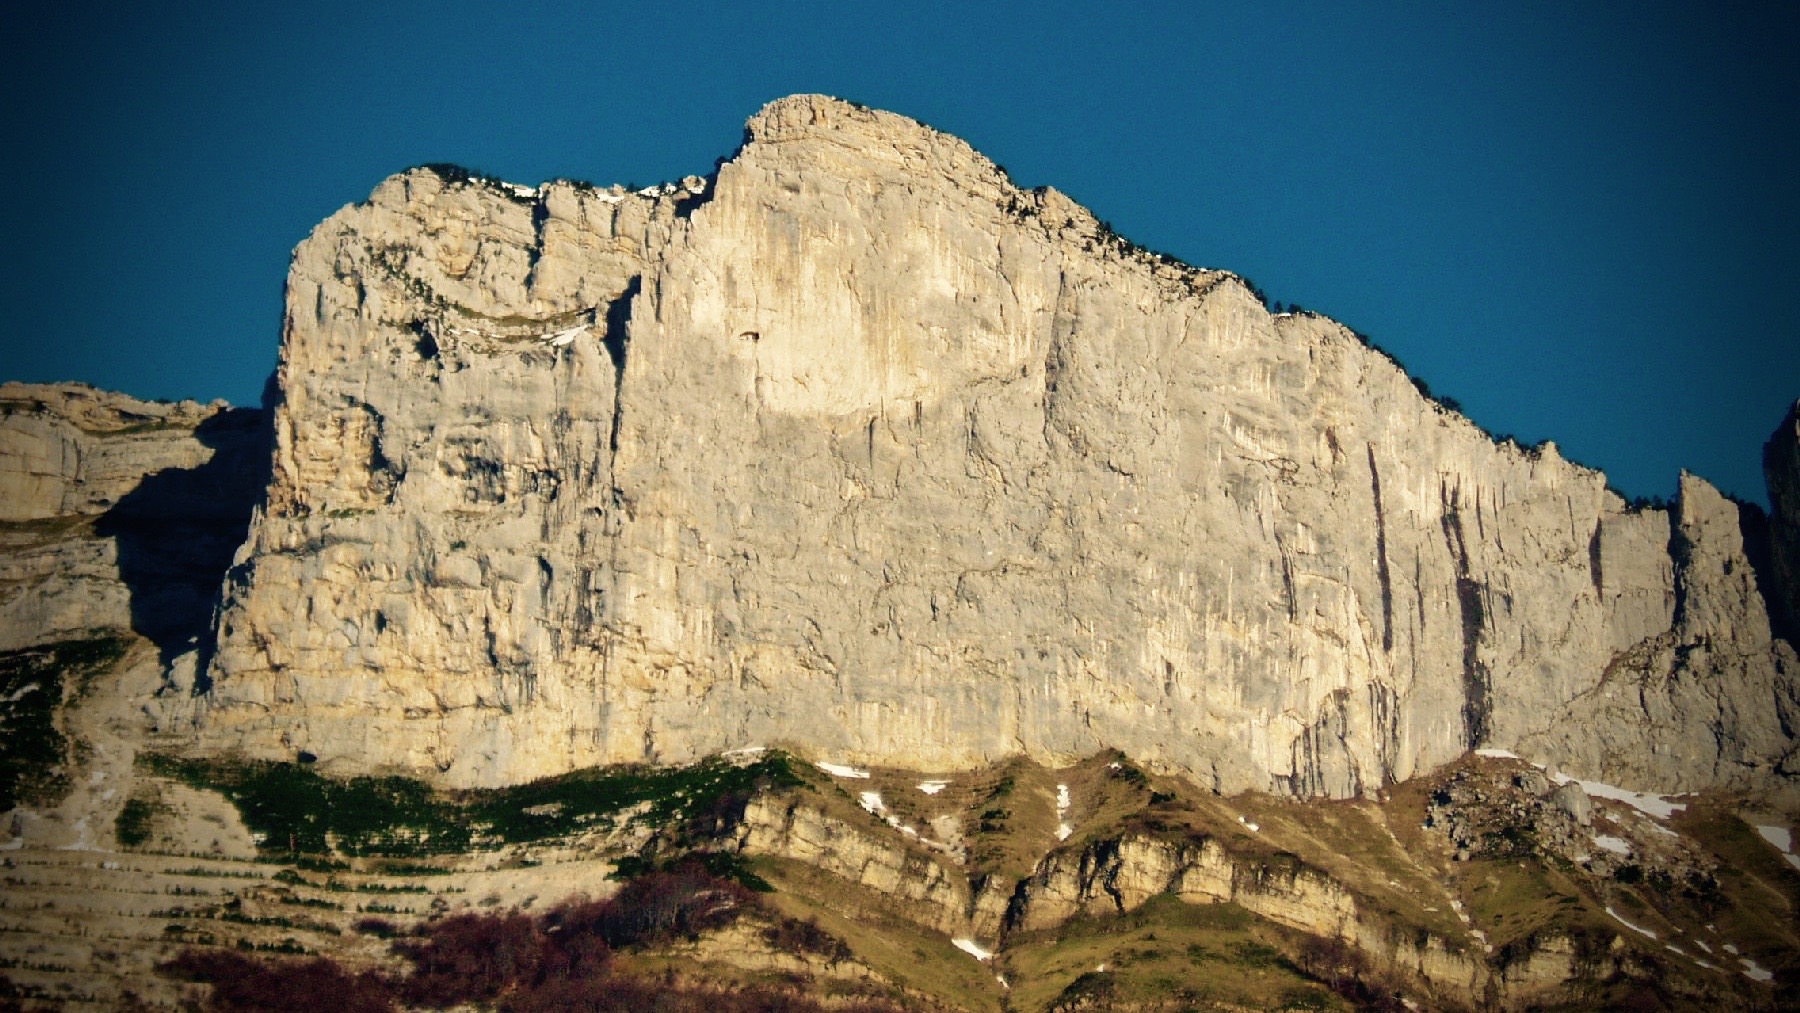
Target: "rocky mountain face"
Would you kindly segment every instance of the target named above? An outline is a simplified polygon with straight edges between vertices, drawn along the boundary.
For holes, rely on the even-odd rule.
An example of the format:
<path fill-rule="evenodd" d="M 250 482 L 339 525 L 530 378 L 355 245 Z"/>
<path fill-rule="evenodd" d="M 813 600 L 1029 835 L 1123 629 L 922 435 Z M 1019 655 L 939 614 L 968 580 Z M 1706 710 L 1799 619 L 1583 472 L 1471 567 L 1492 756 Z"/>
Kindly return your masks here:
<path fill-rule="evenodd" d="M 533 189 L 431 168 L 400 174 L 322 224 L 296 251 L 288 288 L 271 484 L 226 590 L 200 745 L 281 758 L 305 751 L 334 768 L 432 770 L 445 785 L 498 785 L 603 762 L 684 761 L 733 747 L 786 741 L 851 759 L 952 769 L 1018 753 L 1055 763 L 1109 746 L 1227 793 L 1251 788 L 1337 797 L 1367 794 L 1485 744 L 1643 788 L 1792 787 L 1799 702 L 1791 644 L 1772 635 L 1765 593 L 1784 579 L 1746 541 L 1746 510 L 1690 475 L 1671 509 L 1633 509 L 1554 447 L 1501 443 L 1419 393 L 1400 368 L 1339 324 L 1311 314 L 1271 314 L 1242 280 L 1137 250 L 1055 190 L 1022 191 L 965 143 L 904 118 L 810 95 L 768 105 L 715 175 L 632 193 L 558 181 Z M 1790 545 L 1794 518 L 1777 512 L 1775 543 Z M 1771 464 L 1773 485 L 1795 474 L 1792 455 Z"/>

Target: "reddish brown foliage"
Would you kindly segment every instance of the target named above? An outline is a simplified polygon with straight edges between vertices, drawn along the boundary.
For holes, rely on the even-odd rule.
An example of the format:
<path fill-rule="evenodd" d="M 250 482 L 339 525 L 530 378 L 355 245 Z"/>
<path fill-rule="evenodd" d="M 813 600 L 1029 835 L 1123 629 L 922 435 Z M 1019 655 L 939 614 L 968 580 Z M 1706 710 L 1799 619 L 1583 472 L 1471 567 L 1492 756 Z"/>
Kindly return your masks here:
<path fill-rule="evenodd" d="M 544 940 L 532 917 L 516 913 L 508 915 L 459 914 L 429 926 L 424 940 L 396 942 L 395 949 L 412 962 L 415 971 L 402 987 L 409 1003 L 442 1008 L 464 1002 L 492 1000 L 513 983 L 535 981 L 543 959 Z"/>
<path fill-rule="evenodd" d="M 158 967 L 163 973 L 186 980 L 206 982 L 214 986 L 207 1008 L 220 1013 L 279 1013 L 299 1009 L 331 1010 L 335 1013 L 388 1013 L 395 1008 L 390 984 L 377 974 L 351 974 L 329 959 L 266 962 L 223 950 L 188 950 Z"/>
<path fill-rule="evenodd" d="M 18 993 L 10 978 L 4 974 L 0 974 L 0 1013 L 23 1013 L 23 1006 L 18 997 Z"/>

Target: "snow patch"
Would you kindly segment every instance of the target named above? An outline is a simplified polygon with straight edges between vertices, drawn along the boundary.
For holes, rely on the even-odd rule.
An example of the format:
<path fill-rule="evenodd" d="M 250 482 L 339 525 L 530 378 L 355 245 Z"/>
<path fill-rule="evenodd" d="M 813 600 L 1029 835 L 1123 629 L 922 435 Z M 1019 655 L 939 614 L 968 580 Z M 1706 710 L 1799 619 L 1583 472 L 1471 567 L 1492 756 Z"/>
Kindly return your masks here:
<path fill-rule="evenodd" d="M 1653 940 L 1660 938 L 1656 932 L 1633 924 L 1618 914 L 1611 906 L 1607 906 L 1604 912 L 1621 924 Z"/>
<path fill-rule="evenodd" d="M 1754 827 L 1763 838 L 1783 853 L 1784 858 L 1796 868 L 1800 868 L 1800 856 L 1794 853 L 1791 831 L 1787 827 L 1774 825 L 1759 825 Z"/>
<path fill-rule="evenodd" d="M 949 781 L 941 781 L 933 780 L 920 782 L 917 786 L 918 790 L 927 795 L 934 795 L 940 792 L 949 785 Z"/>
<path fill-rule="evenodd" d="M 1607 851 L 1624 856 L 1629 856 L 1632 850 L 1628 842 L 1618 837 L 1607 835 L 1598 835 L 1593 838 L 1594 844 Z"/>
<path fill-rule="evenodd" d="M 1763 982 L 1772 980 L 1773 976 L 1772 972 L 1763 968 L 1750 958 L 1740 956 L 1740 962 L 1745 968 L 1743 972 L 1746 976 L 1756 981 Z"/>
<path fill-rule="evenodd" d="M 1253 833 L 1259 832 L 1260 826 L 1253 822 L 1247 821 L 1244 816 L 1239 815 L 1236 820 L 1248 830 Z"/>
<path fill-rule="evenodd" d="M 1723 945 L 1723 948 L 1726 952 L 1734 956 L 1740 955 L 1740 950 L 1733 944 L 1728 943 Z"/>
<path fill-rule="evenodd" d="M 1795 849 L 1795 839 L 1792 832 L 1784 826 L 1770 826 L 1758 823 L 1756 828 L 1758 833 L 1784 855 Z"/>
<path fill-rule="evenodd" d="M 869 772 L 851 767 L 824 762 L 816 762 L 815 766 L 820 770 L 838 777 L 849 778 L 867 779 L 871 776 Z"/>
<path fill-rule="evenodd" d="M 24 685 L 20 687 L 2 701 L 8 703 L 14 703 L 28 694 L 41 688 L 39 683 L 33 682 Z"/>
<path fill-rule="evenodd" d="M 575 327 L 542 336 L 540 340 L 553 347 L 564 347 L 571 343 L 578 337 L 589 329 L 589 325 L 580 325 Z"/>
<path fill-rule="evenodd" d="M 1633 791 L 1597 781 L 1578 779 L 1558 771 L 1550 776 L 1551 781 L 1559 787 L 1572 781 L 1580 785 L 1588 795 L 1623 802 L 1650 816 L 1665 819 L 1686 808 L 1686 804 L 1669 801 L 1672 795 Z M 1512 751 L 1495 748 L 1482 748 L 1474 750 L 1475 755 L 1483 757 L 1519 760 L 1519 756 Z M 1533 767 L 1544 771 L 1544 764 L 1532 763 Z"/>
<path fill-rule="evenodd" d="M 1669 796 L 1665 795 L 1633 791 L 1601 782 L 1573 778 L 1559 772 L 1550 779 L 1559 786 L 1572 781 L 1580 785 L 1588 795 L 1622 802 L 1650 816 L 1665 819 L 1685 809 L 1687 805 L 1669 801 Z"/>
<path fill-rule="evenodd" d="M 1071 805 L 1071 798 L 1067 784 L 1057 784 L 1056 811 L 1058 822 L 1056 836 L 1059 841 L 1067 840 L 1072 833 L 1072 827 L 1066 818 Z"/>
<path fill-rule="evenodd" d="M 993 956 L 993 952 L 983 948 L 970 938 L 952 938 L 953 945 L 972 956 L 979 961 L 989 961 Z"/>
<path fill-rule="evenodd" d="M 904 824 L 895 816 L 889 813 L 879 792 L 873 791 L 863 791 L 859 797 L 859 805 L 870 813 L 879 817 L 889 826 L 910 837 L 922 839 L 917 829 Z"/>

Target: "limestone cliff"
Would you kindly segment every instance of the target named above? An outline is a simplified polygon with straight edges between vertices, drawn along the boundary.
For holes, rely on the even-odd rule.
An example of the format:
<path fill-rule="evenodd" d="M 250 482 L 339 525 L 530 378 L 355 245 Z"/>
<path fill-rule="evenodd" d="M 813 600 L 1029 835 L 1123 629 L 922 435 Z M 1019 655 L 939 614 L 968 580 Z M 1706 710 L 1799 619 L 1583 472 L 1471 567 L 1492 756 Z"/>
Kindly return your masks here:
<path fill-rule="evenodd" d="M 325 222 L 296 250 L 288 286 L 269 492 L 226 587 L 200 745 L 284 757 L 303 750 L 336 767 L 432 769 L 448 785 L 493 785 L 607 761 L 679 761 L 738 746 L 787 740 L 841 758 L 949 770 L 1017 752 L 1056 762 L 1109 746 L 1229 793 L 1253 787 L 1336 797 L 1370 792 L 1487 744 L 1602 778 L 1662 790 L 1792 785 L 1797 697 L 1794 650 L 1771 631 L 1739 507 L 1690 476 L 1673 511 L 1629 509 L 1595 471 L 1488 435 L 1420 394 L 1400 368 L 1333 320 L 1269 312 L 1241 279 L 1136 250 L 1054 189 L 1021 190 L 967 144 L 899 116 L 803 95 L 766 106 L 715 175 L 630 193 L 556 181 L 534 189 L 432 168 L 400 174 Z"/>

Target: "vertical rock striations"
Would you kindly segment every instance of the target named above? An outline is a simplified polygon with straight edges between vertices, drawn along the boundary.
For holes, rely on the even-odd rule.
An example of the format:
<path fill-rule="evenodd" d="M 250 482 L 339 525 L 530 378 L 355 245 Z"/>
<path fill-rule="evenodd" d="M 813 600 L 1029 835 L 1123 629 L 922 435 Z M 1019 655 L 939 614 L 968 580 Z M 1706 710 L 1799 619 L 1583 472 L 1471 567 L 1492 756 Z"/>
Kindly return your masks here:
<path fill-rule="evenodd" d="M 1629 510 L 1596 473 L 1543 448 L 1501 443 L 1419 394 L 1401 369 L 1335 322 L 1309 314 L 1271 314 L 1239 279 L 1138 251 L 1055 190 L 1022 191 L 966 144 L 899 116 L 800 95 L 766 106 L 715 176 L 633 193 L 555 182 L 534 190 L 429 168 L 398 175 L 324 223 L 297 249 L 289 282 L 270 493 L 227 585 L 202 744 L 360 767 L 435 768 L 450 785 L 498 784 L 608 760 L 678 761 L 745 744 L 788 740 L 843 758 L 945 770 L 1020 751 L 1051 762 L 1112 746 L 1220 788 L 1354 796 L 1489 743 L 1664 791 L 1718 784 L 1769 787 L 1793 746 L 1794 654 L 1770 635 L 1733 505 L 1690 476 L 1675 512 Z"/>

